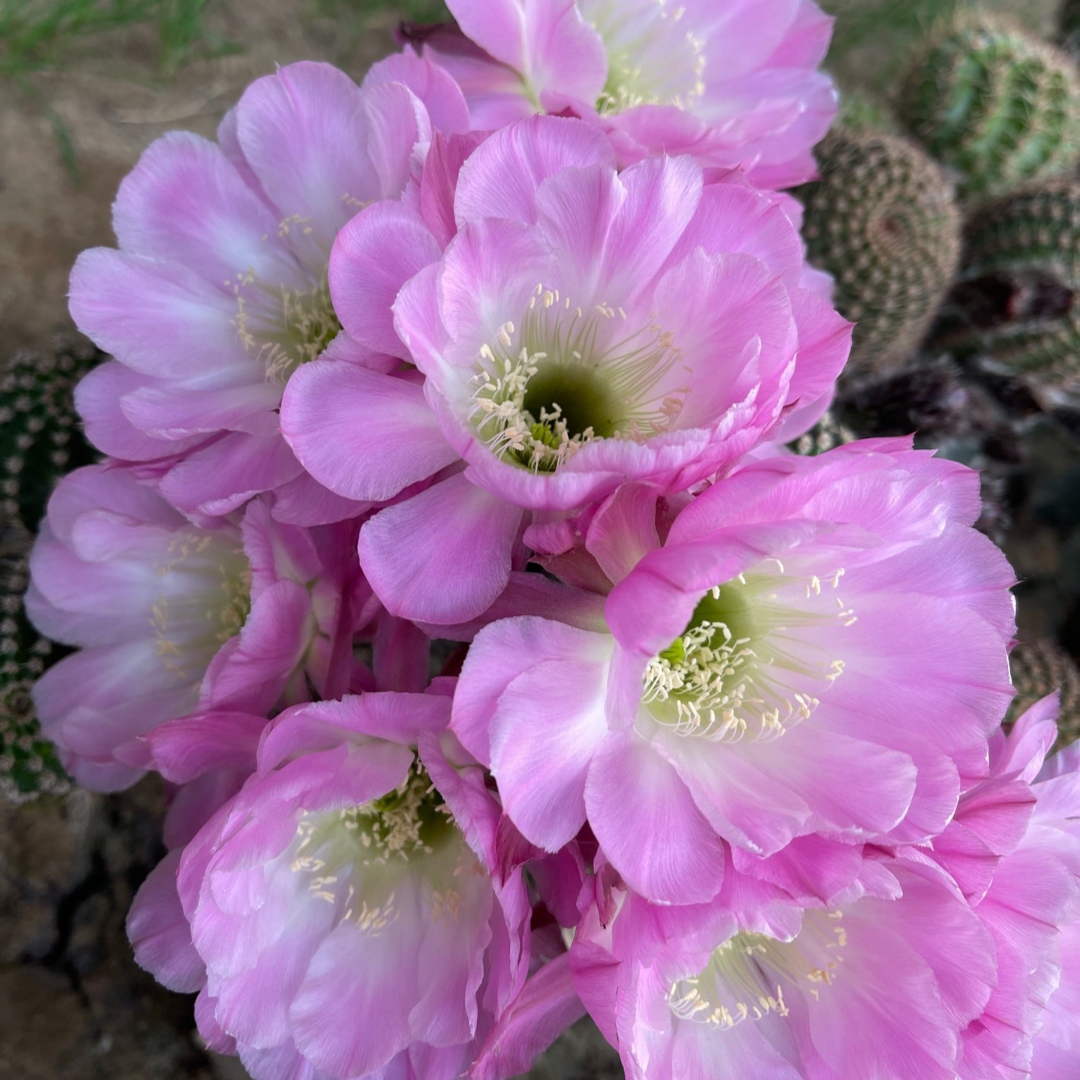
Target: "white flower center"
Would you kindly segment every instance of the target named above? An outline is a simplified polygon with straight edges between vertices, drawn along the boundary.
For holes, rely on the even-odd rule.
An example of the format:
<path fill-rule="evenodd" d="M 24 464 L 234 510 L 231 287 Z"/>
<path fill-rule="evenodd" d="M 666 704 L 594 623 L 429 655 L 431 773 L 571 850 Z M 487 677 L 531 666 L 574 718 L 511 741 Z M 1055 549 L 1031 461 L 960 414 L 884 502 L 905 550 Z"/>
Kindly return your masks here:
<path fill-rule="evenodd" d="M 625 438 L 641 441 L 670 428 L 678 416 L 690 388 L 673 383 L 681 371 L 681 350 L 652 317 L 636 329 L 629 328 L 626 312 L 600 303 L 587 312 L 554 289 L 539 284 L 519 325 L 510 321 L 501 326 L 494 342 L 481 346 L 470 385 L 470 419 L 479 437 L 501 458 L 537 472 L 553 472 L 589 442 L 601 438 Z"/>
<path fill-rule="evenodd" d="M 718 947 L 704 970 L 697 975 L 672 984 L 668 996 L 669 1005 L 679 1019 L 702 1023 L 720 1030 L 728 1030 L 748 1019 L 759 1020 L 772 1013 L 782 1017 L 789 1015 L 784 993 L 808 994 L 816 999 L 839 975 L 847 942 L 841 911 L 827 912 L 811 910 L 805 913 L 802 931 L 792 941 L 783 941 L 756 933 L 738 933 Z"/>
<path fill-rule="evenodd" d="M 201 681 L 209 663 L 222 644 L 240 632 L 250 611 L 251 569 L 239 538 L 223 532 L 205 532 L 192 529 L 178 533 L 169 543 L 164 563 L 155 568 L 162 581 L 161 590 L 151 609 L 150 618 L 157 653 L 166 669 L 182 680 Z"/>
<path fill-rule="evenodd" d="M 306 876 L 308 892 L 321 900 L 338 905 L 341 920 L 351 921 L 365 933 L 378 934 L 396 921 L 400 913 L 403 877 L 420 875 L 431 885 L 427 894 L 434 918 L 457 916 L 462 894 L 454 886 L 454 879 L 462 873 L 476 872 L 478 864 L 423 767 L 416 761 L 405 780 L 393 792 L 364 804 L 336 811 L 306 813 L 301 817 L 291 854 L 291 871 Z"/>
<path fill-rule="evenodd" d="M 326 276 L 305 291 L 274 287 L 262 282 L 251 271 L 239 276 L 232 286 L 236 296 L 237 311 L 233 324 L 245 349 L 253 353 L 270 381 L 284 384 L 298 367 L 320 356 L 342 329 L 333 306 Z"/>
<path fill-rule="evenodd" d="M 703 96 L 706 88 L 704 79 L 707 63 L 704 40 L 687 25 L 684 6 L 676 0 L 650 0 L 629 4 L 622 0 L 577 0 L 583 15 L 596 29 L 604 41 L 608 63 L 608 79 L 597 104 L 598 111 L 605 114 L 620 112 L 643 104 L 668 105 L 686 109 Z"/>
<path fill-rule="evenodd" d="M 700 736 L 717 741 L 760 740 L 781 736 L 789 724 L 808 718 L 820 701 L 810 690 L 816 682 L 822 690 L 842 674 L 845 665 L 817 640 L 824 620 L 849 626 L 856 621 L 853 612 L 837 597 L 826 594 L 837 589 L 844 572 L 842 568 L 826 576 L 786 574 L 784 564 L 772 558 L 726 584 L 715 587 L 700 601 L 685 632 L 650 662 L 645 672 L 643 701 L 654 718 L 682 735 Z"/>

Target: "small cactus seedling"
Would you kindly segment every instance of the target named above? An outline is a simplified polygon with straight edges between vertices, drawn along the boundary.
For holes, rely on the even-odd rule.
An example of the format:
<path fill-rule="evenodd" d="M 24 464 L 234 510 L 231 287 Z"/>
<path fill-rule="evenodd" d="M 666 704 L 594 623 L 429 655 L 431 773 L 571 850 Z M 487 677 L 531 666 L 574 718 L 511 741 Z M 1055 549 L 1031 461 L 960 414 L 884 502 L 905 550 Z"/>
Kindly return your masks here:
<path fill-rule="evenodd" d="M 83 436 L 74 409 L 74 385 L 101 357 L 92 347 L 60 343 L 51 357 L 20 353 L 0 376 L 0 516 L 20 521 L 31 531 L 37 527 L 56 481 L 66 472 L 92 461 L 95 455 Z"/>
<path fill-rule="evenodd" d="M 805 205 L 804 234 L 811 262 L 831 273 L 837 282 L 834 301 L 840 313 L 856 322 L 849 371 L 888 370 L 903 362 L 921 340 L 951 282 L 959 258 L 961 221 L 950 182 L 920 148 L 899 136 L 835 132 L 817 148 L 821 178 L 795 192 Z"/>
<path fill-rule="evenodd" d="M 1024 191 L 983 205 L 965 225 L 964 253 L 958 280 L 943 311 L 935 341 L 959 354 L 984 354 L 1042 386 L 1068 386 L 1080 382 L 1080 184 L 1060 182 L 1041 189 Z"/>
<path fill-rule="evenodd" d="M 1060 691 L 1060 709 L 1058 719 L 1059 737 L 1058 746 L 1066 745 L 1080 739 L 1080 672 L 1071 656 L 1050 640 L 1042 639 L 1017 645 L 1010 655 L 1010 670 L 1016 694 L 1006 718 L 1007 723 L 1015 721 L 1026 709 L 1045 696 L 1056 691 Z"/>
<path fill-rule="evenodd" d="M 39 635 L 26 618 L 23 599 L 28 583 L 27 549 L 30 540 L 21 528 L 9 529 L 0 550 L 0 799 L 11 802 L 24 802 L 43 794 L 61 794 L 70 789 L 70 782 L 60 764 L 53 746 L 42 734 L 34 712 L 31 691 L 33 683 L 64 650 Z"/>
<path fill-rule="evenodd" d="M 1070 171 L 1080 157 L 1080 77 L 1070 56 L 1008 21 L 976 11 L 950 24 L 930 43 L 904 79 L 897 105 L 898 118 L 907 130 L 925 145 L 933 156 L 959 172 L 958 190 L 963 199 L 999 194 L 1030 181 L 1042 180 Z"/>

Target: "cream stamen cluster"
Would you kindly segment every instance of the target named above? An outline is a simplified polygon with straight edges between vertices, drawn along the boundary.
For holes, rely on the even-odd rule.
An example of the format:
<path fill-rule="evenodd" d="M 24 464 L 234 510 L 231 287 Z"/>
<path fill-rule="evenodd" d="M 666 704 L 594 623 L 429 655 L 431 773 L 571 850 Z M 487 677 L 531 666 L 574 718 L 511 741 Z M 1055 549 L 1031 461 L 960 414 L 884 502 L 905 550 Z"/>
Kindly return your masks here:
<path fill-rule="evenodd" d="M 178 534 L 168 545 L 165 562 L 155 568 L 158 577 L 184 583 L 178 588 L 168 584 L 152 605 L 150 616 L 156 652 L 166 669 L 181 678 L 198 678 L 215 652 L 227 641 L 241 631 L 251 610 L 251 569 L 239 538 L 227 534 L 191 530 Z"/>
<path fill-rule="evenodd" d="M 790 673 L 830 684 L 843 673 L 844 662 L 836 657 L 807 663 L 805 643 L 791 629 L 837 616 L 845 627 L 857 619 L 838 597 L 836 615 L 806 608 L 805 603 L 823 596 L 823 583 L 837 589 L 843 569 L 827 576 L 811 575 L 778 583 L 775 574 L 742 574 L 723 586 L 716 586 L 705 596 L 686 632 L 650 661 L 645 671 L 643 700 L 654 716 L 682 736 L 698 736 L 721 742 L 736 742 L 748 737 L 756 741 L 780 737 L 789 725 L 808 718 L 820 703 L 818 696 L 785 685 Z M 782 578 L 785 573 L 783 562 L 771 559 Z M 707 612 L 718 612 L 721 617 L 704 617 Z M 790 596 L 793 587 L 803 595 Z"/>
<path fill-rule="evenodd" d="M 629 322 L 626 311 L 600 302 L 587 311 L 557 290 L 538 283 L 520 325 L 510 320 L 500 327 L 493 342 L 480 347 L 477 371 L 469 382 L 472 400 L 469 419 L 494 453 L 537 472 L 554 472 L 587 443 L 599 438 L 625 438 L 640 441 L 671 428 L 681 412 L 688 387 L 668 388 L 669 376 L 683 358 L 672 334 L 658 325 L 654 314 L 643 327 L 618 337 L 609 330 L 611 321 Z"/>
<path fill-rule="evenodd" d="M 615 114 L 640 105 L 668 105 L 687 110 L 704 97 L 706 91 L 705 74 L 707 63 L 705 38 L 684 24 L 685 5 L 667 0 L 656 0 L 644 10 L 626 10 L 625 6 L 604 0 L 582 0 L 579 7 L 605 41 L 608 64 L 608 79 L 596 106 L 601 114 Z"/>
<path fill-rule="evenodd" d="M 450 813 L 422 766 L 415 762 L 405 780 L 392 792 L 364 804 L 335 811 L 305 814 L 298 823 L 291 871 L 308 875 L 307 890 L 326 902 L 344 901 L 343 919 L 354 921 L 364 931 L 378 933 L 398 917 L 394 885 L 385 875 L 372 874 L 378 867 L 404 870 L 411 860 L 435 856 L 454 825 Z M 434 899 L 439 913 L 453 913 L 461 899 L 453 889 L 443 888 Z"/>
<path fill-rule="evenodd" d="M 771 1014 L 786 1018 L 790 1012 L 784 996 L 785 987 L 818 999 L 823 988 L 831 985 L 838 976 L 848 938 L 840 912 L 807 912 L 803 931 L 792 941 L 783 941 L 758 933 L 738 933 L 715 949 L 707 967 L 700 974 L 673 983 L 668 994 L 669 1006 L 678 1018 L 706 1024 L 721 1030 L 728 1030 L 748 1019 L 759 1020 Z"/>
<path fill-rule="evenodd" d="M 250 270 L 227 283 L 235 294 L 237 309 L 233 324 L 245 350 L 254 353 L 257 361 L 265 370 L 267 381 L 285 383 L 297 368 L 319 357 L 341 330 L 341 324 L 334 309 L 326 276 L 307 290 L 276 287 L 262 281 Z"/>

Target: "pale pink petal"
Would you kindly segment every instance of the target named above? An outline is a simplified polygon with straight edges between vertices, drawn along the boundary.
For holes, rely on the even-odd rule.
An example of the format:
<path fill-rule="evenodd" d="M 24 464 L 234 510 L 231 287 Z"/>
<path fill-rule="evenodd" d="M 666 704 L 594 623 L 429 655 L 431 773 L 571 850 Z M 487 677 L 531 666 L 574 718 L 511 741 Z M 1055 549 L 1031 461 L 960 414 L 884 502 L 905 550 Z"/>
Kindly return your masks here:
<path fill-rule="evenodd" d="M 291 379 L 282 402 L 282 432 L 305 469 L 334 492 L 349 499 L 375 502 L 384 501 L 453 463 L 457 456 L 442 435 L 437 419 L 426 402 L 421 385 L 404 379 L 385 375 L 350 364 L 316 361 L 300 369 Z"/>
<path fill-rule="evenodd" d="M 441 249 L 425 223 L 413 210 L 397 202 L 381 202 L 362 211 L 343 228 L 336 241 L 330 258 L 329 281 L 335 308 L 348 332 L 367 347 L 391 355 L 402 355 L 403 345 L 394 328 L 392 307 L 403 285 L 426 266 L 439 260 Z"/>
<path fill-rule="evenodd" d="M 456 474 L 402 503 L 383 510 L 362 526 L 359 544 L 360 563 L 367 578 L 387 609 L 400 617 L 434 623 L 456 623 L 476 617 L 494 602 L 509 581 L 511 549 L 518 531 L 522 512 L 473 485 L 461 474 Z"/>
<path fill-rule="evenodd" d="M 565 169 L 582 169 L 598 165 L 614 167 L 614 154 L 609 142 L 594 126 L 571 118 L 541 116 L 497 131 L 473 154 L 462 168 L 458 182 L 455 206 L 458 223 L 497 216 L 532 224 L 536 219 L 536 193 L 542 182 Z"/>
<path fill-rule="evenodd" d="M 634 890 L 659 903 L 695 903 L 710 900 L 721 890 L 724 874 L 724 846 L 691 798 L 690 793 L 674 769 L 641 737 L 633 732 L 610 736 L 591 760 L 585 794 L 589 822 L 610 862 Z"/>
<path fill-rule="evenodd" d="M 215 144 L 188 132 L 171 132 L 151 144 L 119 189 L 113 212 L 114 229 L 123 252 L 182 264 L 228 295 L 228 286 L 250 272 L 260 281 L 300 289 L 308 288 L 306 276 L 278 236 L 279 223 Z"/>
<path fill-rule="evenodd" d="M 181 852 L 173 850 L 149 874 L 136 895 L 126 921 L 126 930 L 134 951 L 136 962 L 170 990 L 181 993 L 193 993 L 201 989 L 206 979 L 205 965 L 192 944 L 190 927 L 181 907 L 177 891 L 176 878 Z"/>
<path fill-rule="evenodd" d="M 564 659 L 541 661 L 514 678 L 500 696 L 490 722 L 491 764 L 508 816 L 528 840 L 553 853 L 574 838 L 584 824 L 586 815 L 584 795 L 590 760 L 609 732 L 604 708 L 606 691 L 605 664 L 595 661 Z"/>

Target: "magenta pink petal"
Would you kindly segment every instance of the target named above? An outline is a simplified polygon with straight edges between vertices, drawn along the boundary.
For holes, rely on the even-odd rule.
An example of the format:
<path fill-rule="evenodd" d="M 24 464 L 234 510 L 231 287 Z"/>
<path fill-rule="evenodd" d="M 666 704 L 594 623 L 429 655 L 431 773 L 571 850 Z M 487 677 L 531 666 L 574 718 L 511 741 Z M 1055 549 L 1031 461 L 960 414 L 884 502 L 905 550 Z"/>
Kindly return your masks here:
<path fill-rule="evenodd" d="M 202 988 L 206 975 L 204 963 L 192 944 L 190 927 L 181 907 L 177 890 L 176 877 L 181 851 L 172 851 L 150 873 L 136 895 L 126 921 L 126 930 L 134 951 L 137 963 L 169 989 L 181 993 L 194 993 Z"/>
<path fill-rule="evenodd" d="M 536 194 L 543 181 L 566 169 L 582 169 L 597 165 L 614 167 L 614 154 L 609 142 L 596 128 L 583 121 L 567 118 L 542 116 L 498 130 L 472 155 L 460 172 L 454 209 L 459 223 L 493 217 L 515 220 L 531 224 L 537 219 Z"/>
<path fill-rule="evenodd" d="M 604 702 L 606 692 L 605 665 L 595 661 L 567 658 L 541 661 L 513 679 L 500 696 L 490 721 L 491 767 L 510 818 L 528 840 L 550 852 L 556 852 L 580 831 L 586 817 L 584 795 L 589 763 L 608 733 Z"/>
<path fill-rule="evenodd" d="M 585 793 L 588 819 L 608 859 L 634 890 L 659 903 L 691 903 L 709 901 L 720 891 L 724 876 L 724 845 L 696 806 L 679 774 L 635 731 L 608 737 L 591 761 Z"/>
<path fill-rule="evenodd" d="M 379 512 L 361 528 L 358 553 L 365 575 L 388 610 L 401 617 L 432 623 L 462 623 L 479 615 L 494 602 L 509 580 L 511 549 L 520 525 L 522 512 L 474 486 L 459 472 L 417 495 Z"/>
<path fill-rule="evenodd" d="M 297 372 L 289 382 L 282 404 L 282 432 L 306 471 L 333 491 L 348 499 L 374 502 L 385 501 L 454 462 L 457 456 L 444 438 L 436 418 L 426 402 L 421 385 L 404 379 L 385 375 L 350 364 L 316 361 Z"/>
<path fill-rule="evenodd" d="M 403 345 L 394 328 L 392 310 L 395 299 L 404 284 L 426 266 L 440 259 L 441 249 L 425 223 L 412 209 L 398 202 L 380 202 L 359 213 L 340 231 L 331 255 L 329 275 L 331 294 L 344 326 L 354 338 L 374 351 L 401 356 Z"/>
<path fill-rule="evenodd" d="M 217 145 L 189 132 L 171 132 L 152 144 L 122 184 L 114 206 L 113 225 L 123 252 L 179 263 L 191 269 L 211 285 L 223 290 L 249 272 L 260 280 L 298 289 L 307 288 L 305 275 L 283 242 L 277 240 L 280 221 L 271 214 L 266 203 L 256 196 Z"/>
<path fill-rule="evenodd" d="M 227 434 L 188 456 L 165 475 L 160 486 L 161 493 L 173 504 L 183 511 L 220 516 L 237 509 L 254 496 L 286 484 L 302 473 L 303 468 L 281 436 L 261 437 L 236 432 Z"/>

